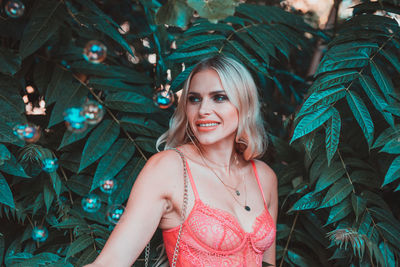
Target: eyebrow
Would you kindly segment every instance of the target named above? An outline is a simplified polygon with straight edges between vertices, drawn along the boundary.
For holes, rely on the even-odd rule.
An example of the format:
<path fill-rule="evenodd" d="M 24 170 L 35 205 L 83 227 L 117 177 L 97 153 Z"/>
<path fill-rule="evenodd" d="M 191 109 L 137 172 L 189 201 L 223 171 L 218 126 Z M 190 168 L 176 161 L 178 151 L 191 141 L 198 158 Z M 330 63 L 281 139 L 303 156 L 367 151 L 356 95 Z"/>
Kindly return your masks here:
<path fill-rule="evenodd" d="M 223 90 L 218 90 L 220 91 L 213 91 L 208 94 L 210 95 L 214 95 L 223 93 L 227 93 Z M 189 92 L 188 95 L 194 95 L 199 96 L 200 94 L 201 93 L 193 92 Z"/>

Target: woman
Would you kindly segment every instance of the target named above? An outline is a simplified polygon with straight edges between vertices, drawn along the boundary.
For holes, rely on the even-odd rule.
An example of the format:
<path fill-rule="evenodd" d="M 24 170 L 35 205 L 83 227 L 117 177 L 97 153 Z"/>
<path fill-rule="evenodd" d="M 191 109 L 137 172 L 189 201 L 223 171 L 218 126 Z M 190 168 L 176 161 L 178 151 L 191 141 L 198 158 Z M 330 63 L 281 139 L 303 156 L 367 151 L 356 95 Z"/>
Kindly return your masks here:
<path fill-rule="evenodd" d="M 262 162 L 254 159 L 265 152 L 265 133 L 259 110 L 259 104 L 256 87 L 248 71 L 239 63 L 229 58 L 218 56 L 201 61 L 195 66 L 186 82 L 177 108 L 170 122 L 170 129 L 159 138 L 157 145 L 166 142 L 166 149 L 175 147 L 181 151 L 185 157 L 189 183 L 186 215 L 180 235 L 176 266 L 262 266 L 262 261 L 275 264 L 275 227 L 277 215 L 277 179 L 272 169 Z M 91 266 L 130 266 L 138 257 L 158 227 L 162 229 L 167 255 L 171 264 L 180 229 L 184 190 L 183 164 L 179 154 L 173 150 L 165 150 L 154 155 L 150 158 L 137 178 L 130 195 L 124 215 L 113 231 L 99 256 Z"/>

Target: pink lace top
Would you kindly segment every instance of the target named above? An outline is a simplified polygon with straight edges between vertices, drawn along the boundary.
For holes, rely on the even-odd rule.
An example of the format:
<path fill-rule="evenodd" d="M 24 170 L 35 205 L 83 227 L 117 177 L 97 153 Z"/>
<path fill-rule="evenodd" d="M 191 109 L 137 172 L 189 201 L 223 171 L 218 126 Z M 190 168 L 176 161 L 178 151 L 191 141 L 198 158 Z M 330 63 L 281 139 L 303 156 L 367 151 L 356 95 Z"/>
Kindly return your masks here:
<path fill-rule="evenodd" d="M 265 209 L 256 219 L 252 226 L 252 232 L 245 232 L 235 217 L 229 212 L 209 206 L 200 200 L 197 190 L 188 165 L 186 160 L 188 174 L 195 198 L 195 203 L 190 213 L 183 224 L 178 257 L 176 266 L 194 266 L 198 267 L 205 266 L 209 267 L 218 266 L 262 266 L 263 253 L 271 246 L 275 238 L 276 229 L 273 219 L 269 213 L 254 161 L 251 161 L 253 168 L 264 202 Z M 171 266 L 177 238 L 180 226 L 163 231 L 163 237 L 167 255 Z"/>

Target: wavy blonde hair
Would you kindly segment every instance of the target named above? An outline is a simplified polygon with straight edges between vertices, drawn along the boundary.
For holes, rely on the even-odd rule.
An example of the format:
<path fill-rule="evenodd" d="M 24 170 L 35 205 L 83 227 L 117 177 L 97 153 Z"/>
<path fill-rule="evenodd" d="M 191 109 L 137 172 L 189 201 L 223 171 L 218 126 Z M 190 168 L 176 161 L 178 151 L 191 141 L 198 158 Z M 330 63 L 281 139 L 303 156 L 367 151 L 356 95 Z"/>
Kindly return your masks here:
<path fill-rule="evenodd" d="M 159 137 L 156 144 L 157 150 L 162 143 L 166 143 L 164 149 L 168 149 L 191 142 L 197 145 L 199 145 L 188 124 L 186 113 L 187 97 L 192 77 L 197 73 L 209 69 L 215 70 L 218 74 L 222 85 L 231 103 L 238 109 L 239 119 L 238 127 L 235 139 L 235 147 L 237 152 L 243 154 L 244 160 L 249 160 L 260 157 L 265 153 L 267 146 L 266 132 L 264 126 L 264 122 L 261 117 L 260 110 L 260 104 L 257 89 L 254 81 L 248 70 L 240 63 L 230 58 L 219 55 L 205 59 L 196 64 L 183 86 L 182 94 L 175 111 L 169 122 L 169 129 Z"/>

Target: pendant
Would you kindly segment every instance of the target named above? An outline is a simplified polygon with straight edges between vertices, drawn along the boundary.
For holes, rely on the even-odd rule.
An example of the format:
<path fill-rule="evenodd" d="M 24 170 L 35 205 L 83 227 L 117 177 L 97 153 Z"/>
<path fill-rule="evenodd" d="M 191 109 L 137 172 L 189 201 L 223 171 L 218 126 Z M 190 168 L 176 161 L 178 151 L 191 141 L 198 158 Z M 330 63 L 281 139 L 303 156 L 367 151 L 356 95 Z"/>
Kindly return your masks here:
<path fill-rule="evenodd" d="M 250 211 L 251 210 L 249 206 L 245 205 L 247 206 L 244 207 L 246 211 Z"/>
<path fill-rule="evenodd" d="M 240 194 L 239 190 L 236 190 L 235 192 L 237 196 L 240 196 Z"/>

